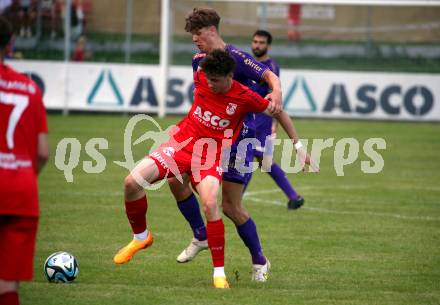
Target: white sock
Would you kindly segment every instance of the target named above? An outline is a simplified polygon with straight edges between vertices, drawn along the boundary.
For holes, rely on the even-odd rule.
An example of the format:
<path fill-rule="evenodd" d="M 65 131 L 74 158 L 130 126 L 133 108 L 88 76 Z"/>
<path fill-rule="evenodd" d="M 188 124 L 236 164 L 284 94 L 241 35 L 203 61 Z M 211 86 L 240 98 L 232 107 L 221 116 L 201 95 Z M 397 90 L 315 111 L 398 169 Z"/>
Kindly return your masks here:
<path fill-rule="evenodd" d="M 148 235 L 148 230 L 147 228 L 144 232 L 136 234 L 134 234 L 134 239 L 141 241 L 147 240 L 146 239 Z"/>
<path fill-rule="evenodd" d="M 213 277 L 226 277 L 224 269 L 224 267 L 214 267 L 214 272 Z"/>

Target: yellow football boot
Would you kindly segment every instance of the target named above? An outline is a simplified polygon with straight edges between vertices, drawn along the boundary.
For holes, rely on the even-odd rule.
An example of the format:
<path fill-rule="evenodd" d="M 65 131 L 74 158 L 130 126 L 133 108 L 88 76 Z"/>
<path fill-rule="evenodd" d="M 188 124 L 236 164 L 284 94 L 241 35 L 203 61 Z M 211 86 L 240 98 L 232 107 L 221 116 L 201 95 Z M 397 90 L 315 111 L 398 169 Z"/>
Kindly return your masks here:
<path fill-rule="evenodd" d="M 218 276 L 213 278 L 213 284 L 215 288 L 224 289 L 228 289 L 229 287 L 230 289 L 229 284 L 227 280 L 226 277 L 222 276 Z"/>
<path fill-rule="evenodd" d="M 153 236 L 151 232 L 149 230 L 146 240 L 142 241 L 134 239 L 126 246 L 118 251 L 118 253 L 114 256 L 113 261 L 117 264 L 123 264 L 128 262 L 131 260 L 135 253 L 152 245 L 153 241 Z"/>

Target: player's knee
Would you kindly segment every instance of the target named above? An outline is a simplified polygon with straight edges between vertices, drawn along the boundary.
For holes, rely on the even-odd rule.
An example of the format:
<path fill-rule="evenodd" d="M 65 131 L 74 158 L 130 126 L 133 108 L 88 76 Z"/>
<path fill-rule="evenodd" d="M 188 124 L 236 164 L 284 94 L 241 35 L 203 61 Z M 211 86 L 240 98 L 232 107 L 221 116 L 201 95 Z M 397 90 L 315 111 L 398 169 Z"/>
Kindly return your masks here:
<path fill-rule="evenodd" d="M 222 202 L 222 209 L 223 213 L 237 225 L 243 223 L 243 219 L 247 219 L 248 215 L 246 211 L 241 205 L 232 203 L 233 202 L 224 202 L 226 201 Z"/>
<path fill-rule="evenodd" d="M 213 200 L 205 200 L 205 202 L 203 206 L 204 206 L 204 210 L 206 211 L 210 211 L 217 208 L 216 202 Z"/>
<path fill-rule="evenodd" d="M 177 178 L 173 177 L 172 178 L 168 178 L 168 182 L 170 189 L 177 201 L 182 201 L 188 198 L 192 193 L 192 191 L 188 184 L 182 184 Z"/>
<path fill-rule="evenodd" d="M 215 200 L 208 200 L 204 202 L 203 206 L 203 210 L 207 219 L 208 220 L 217 219 L 218 217 L 218 209 L 217 204 Z"/>
<path fill-rule="evenodd" d="M 135 178 L 130 174 L 128 175 L 127 175 L 124 181 L 124 188 L 126 192 L 130 192 L 129 193 L 138 191 L 140 188 L 140 187 Z"/>
<path fill-rule="evenodd" d="M 232 204 L 228 201 L 223 201 L 222 204 L 222 210 L 223 214 L 227 216 L 228 218 L 232 218 L 234 215 L 234 208 Z"/>
<path fill-rule="evenodd" d="M 169 185 L 171 189 L 177 189 L 182 187 L 182 185 L 180 181 L 175 177 L 171 177 L 167 179 Z"/>

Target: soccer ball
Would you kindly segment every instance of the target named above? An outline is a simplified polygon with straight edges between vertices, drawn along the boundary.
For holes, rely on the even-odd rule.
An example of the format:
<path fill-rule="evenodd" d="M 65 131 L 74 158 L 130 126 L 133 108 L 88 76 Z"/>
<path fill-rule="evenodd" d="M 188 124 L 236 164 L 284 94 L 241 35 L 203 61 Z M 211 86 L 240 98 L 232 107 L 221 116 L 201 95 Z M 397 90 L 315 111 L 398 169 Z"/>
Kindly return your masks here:
<path fill-rule="evenodd" d="M 46 260 L 44 264 L 44 272 L 46 279 L 50 282 L 60 283 L 59 282 L 65 283 L 69 283 L 73 281 L 77 276 L 79 272 L 79 269 L 77 261 L 74 256 L 66 252 L 60 252 L 52 253 Z"/>

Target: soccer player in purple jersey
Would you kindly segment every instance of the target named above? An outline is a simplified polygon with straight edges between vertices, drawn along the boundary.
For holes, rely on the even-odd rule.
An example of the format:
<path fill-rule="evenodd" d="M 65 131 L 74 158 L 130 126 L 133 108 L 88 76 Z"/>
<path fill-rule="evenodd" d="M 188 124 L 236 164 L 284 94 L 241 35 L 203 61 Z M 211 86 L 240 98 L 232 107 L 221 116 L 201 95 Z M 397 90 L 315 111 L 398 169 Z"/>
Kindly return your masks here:
<path fill-rule="evenodd" d="M 255 113 L 255 137 L 262 144 L 254 150 L 254 156 L 258 161 L 260 165 L 272 178 L 288 198 L 287 209 L 299 209 L 304 203 L 304 198 L 295 191 L 288 179 L 285 173 L 278 164 L 272 161 L 273 146 L 271 140 L 276 138 L 277 121 L 262 113 Z M 279 77 L 280 71 L 279 66 L 273 59 L 268 56 L 268 52 L 272 42 L 272 36 L 268 31 L 262 30 L 257 30 L 253 36 L 251 46 L 252 52 L 256 60 L 265 65 Z M 250 89 L 262 96 L 266 96 L 270 90 L 266 83 L 256 83 L 250 86 Z M 246 189 L 253 174 L 249 173 L 243 189 Z M 263 160 L 268 162 L 264 162 L 268 164 L 263 164 Z M 263 153 L 265 158 L 263 159 Z"/>
<path fill-rule="evenodd" d="M 268 68 L 254 59 L 248 54 L 232 45 L 225 43 L 219 34 L 218 29 L 220 18 L 214 9 L 194 9 L 192 13 L 187 16 L 185 29 L 192 34 L 192 40 L 201 52 L 193 56 L 193 71 L 197 70 L 200 62 L 207 54 L 216 49 L 221 49 L 226 51 L 232 56 L 236 63 L 236 68 L 234 72 L 234 79 L 245 85 L 249 86 L 256 82 L 266 82 L 272 91 L 265 97 L 275 102 L 273 103 L 278 106 L 272 109 L 272 113 L 277 113 L 281 108 L 281 91 L 279 78 Z M 269 262 L 263 254 L 255 224 L 241 205 L 244 180 L 238 181 L 224 179 L 222 185 L 222 206 L 224 214 L 232 219 L 242 240 L 249 249 L 252 259 L 253 266 L 252 279 L 261 282 L 266 281 L 270 266 Z M 192 228 L 194 237 L 189 246 L 177 257 L 177 261 L 183 263 L 190 261 L 201 251 L 208 248 L 206 240 L 206 227 L 201 216 L 197 199 L 187 184 L 182 184 L 175 178 L 168 179 L 171 190 L 177 201 L 178 207 Z M 250 113 L 244 123 L 242 134 L 249 130 L 247 125 L 254 124 L 254 114 Z M 297 147 L 302 156 L 306 155 L 301 147 Z"/>

